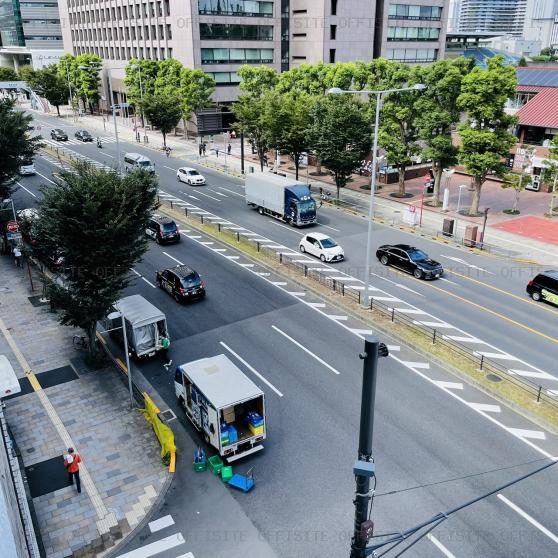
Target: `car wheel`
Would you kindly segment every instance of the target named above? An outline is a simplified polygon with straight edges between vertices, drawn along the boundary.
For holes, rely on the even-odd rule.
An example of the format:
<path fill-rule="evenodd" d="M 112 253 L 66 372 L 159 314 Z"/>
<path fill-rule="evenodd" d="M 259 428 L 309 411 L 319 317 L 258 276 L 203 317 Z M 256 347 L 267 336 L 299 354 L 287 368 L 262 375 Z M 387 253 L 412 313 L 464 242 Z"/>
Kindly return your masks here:
<path fill-rule="evenodd" d="M 180 298 L 179 296 L 176 292 L 173 296 L 174 300 L 178 303 L 182 302 L 180 300 Z"/>
<path fill-rule="evenodd" d="M 388 265 L 388 257 L 386 255 L 382 255 L 380 259 L 381 264 L 385 266 L 386 265 Z"/>
<path fill-rule="evenodd" d="M 299 248 L 299 249 L 301 253 L 305 253 L 306 251 L 303 245 L 301 244 Z"/>
<path fill-rule="evenodd" d="M 320 260 L 325 263 L 326 262 L 326 258 L 324 254 L 321 254 L 320 256 Z"/>
<path fill-rule="evenodd" d="M 182 181 L 179 175 L 177 175 L 177 180 L 178 182 L 182 182 Z"/>
<path fill-rule="evenodd" d="M 162 289 L 163 288 L 162 281 L 159 279 L 157 279 L 157 286 Z"/>
<path fill-rule="evenodd" d="M 157 236 L 155 239 L 157 244 L 161 245 L 161 241 L 159 237 Z"/>
<path fill-rule="evenodd" d="M 532 299 L 537 302 L 541 300 L 541 293 L 537 291 L 533 291 L 533 292 L 531 295 Z"/>
<path fill-rule="evenodd" d="M 413 273 L 414 277 L 418 279 L 422 279 L 423 275 L 423 273 L 420 269 L 416 268 Z"/>
<path fill-rule="evenodd" d="M 263 207 L 258 207 L 258 212 L 260 215 L 264 215 L 264 211 Z"/>

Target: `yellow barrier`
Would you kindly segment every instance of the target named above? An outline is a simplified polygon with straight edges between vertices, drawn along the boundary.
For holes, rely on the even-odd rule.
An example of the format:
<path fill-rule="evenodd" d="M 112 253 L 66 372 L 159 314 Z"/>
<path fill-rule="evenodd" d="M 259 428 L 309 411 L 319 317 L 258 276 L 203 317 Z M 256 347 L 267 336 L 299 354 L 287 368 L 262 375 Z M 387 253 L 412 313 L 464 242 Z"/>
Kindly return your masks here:
<path fill-rule="evenodd" d="M 161 456 L 165 464 L 169 466 L 169 472 L 174 472 L 175 468 L 175 459 L 176 448 L 174 439 L 174 435 L 171 429 L 159 419 L 158 415 L 160 411 L 153 401 L 145 391 L 144 393 L 145 407 L 143 413 L 147 421 L 150 422 L 161 445 Z"/>

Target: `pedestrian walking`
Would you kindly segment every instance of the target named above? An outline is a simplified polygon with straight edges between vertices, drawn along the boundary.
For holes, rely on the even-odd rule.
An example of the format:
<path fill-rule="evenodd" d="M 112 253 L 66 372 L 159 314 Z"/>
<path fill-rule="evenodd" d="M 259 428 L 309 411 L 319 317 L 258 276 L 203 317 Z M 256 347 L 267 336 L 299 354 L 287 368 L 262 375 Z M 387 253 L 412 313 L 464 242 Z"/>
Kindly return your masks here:
<path fill-rule="evenodd" d="M 199 149 L 199 156 L 202 156 L 203 151 L 203 147 L 201 143 L 200 142 Z"/>
<path fill-rule="evenodd" d="M 163 365 L 167 371 L 169 371 L 168 370 L 172 363 L 172 359 L 169 359 L 168 352 L 170 345 L 170 341 L 168 337 L 167 336 L 163 336 L 162 338 L 161 336 L 161 344 L 162 350 L 161 352 L 163 357 L 164 363 Z"/>
<path fill-rule="evenodd" d="M 227 148 L 227 152 L 229 156 L 231 153 L 231 151 L 232 147 L 230 143 L 229 143 Z"/>
<path fill-rule="evenodd" d="M 217 148 L 215 148 L 216 157 L 218 158 L 219 156 L 219 149 Z"/>
<path fill-rule="evenodd" d="M 79 472 L 79 463 L 82 461 L 78 453 L 76 453 L 72 447 L 70 447 L 67 454 L 64 458 L 64 464 L 68 472 L 69 476 L 69 480 L 72 485 L 75 477 L 77 492 L 81 494 L 81 488 Z"/>
<path fill-rule="evenodd" d="M 206 154 L 206 145 L 205 141 L 202 145 L 202 150 L 204 157 Z"/>
<path fill-rule="evenodd" d="M 21 267 L 21 263 L 22 253 L 18 244 L 13 250 L 14 260 L 17 267 Z"/>
<path fill-rule="evenodd" d="M 268 163 L 268 158 L 267 154 L 264 154 L 263 158 L 264 162 L 264 164 L 267 168 L 269 166 Z"/>

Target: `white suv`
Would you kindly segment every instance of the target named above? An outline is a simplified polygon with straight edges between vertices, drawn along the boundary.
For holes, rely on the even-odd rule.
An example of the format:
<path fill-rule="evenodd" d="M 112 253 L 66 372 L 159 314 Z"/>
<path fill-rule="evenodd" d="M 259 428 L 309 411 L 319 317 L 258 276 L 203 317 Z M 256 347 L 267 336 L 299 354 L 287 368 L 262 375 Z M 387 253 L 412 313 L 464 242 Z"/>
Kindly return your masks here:
<path fill-rule="evenodd" d="M 344 251 L 334 240 L 326 235 L 319 233 L 312 233 L 303 236 L 300 242 L 299 248 L 301 253 L 307 253 L 319 257 L 322 262 L 332 262 L 344 260 Z"/>
<path fill-rule="evenodd" d="M 182 167 L 177 170 L 177 180 L 191 185 L 204 185 L 206 182 L 205 178 L 196 170 L 192 168 Z"/>

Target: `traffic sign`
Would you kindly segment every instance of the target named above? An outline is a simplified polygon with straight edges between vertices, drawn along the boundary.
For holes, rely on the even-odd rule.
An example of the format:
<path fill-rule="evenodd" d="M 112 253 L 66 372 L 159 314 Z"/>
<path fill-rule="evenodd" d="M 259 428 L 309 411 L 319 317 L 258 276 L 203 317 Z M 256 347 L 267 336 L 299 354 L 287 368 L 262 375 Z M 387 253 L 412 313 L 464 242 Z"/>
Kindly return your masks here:
<path fill-rule="evenodd" d="M 13 233 L 17 232 L 19 228 L 17 222 L 13 220 L 12 220 L 7 223 L 6 228 L 7 231 Z"/>

